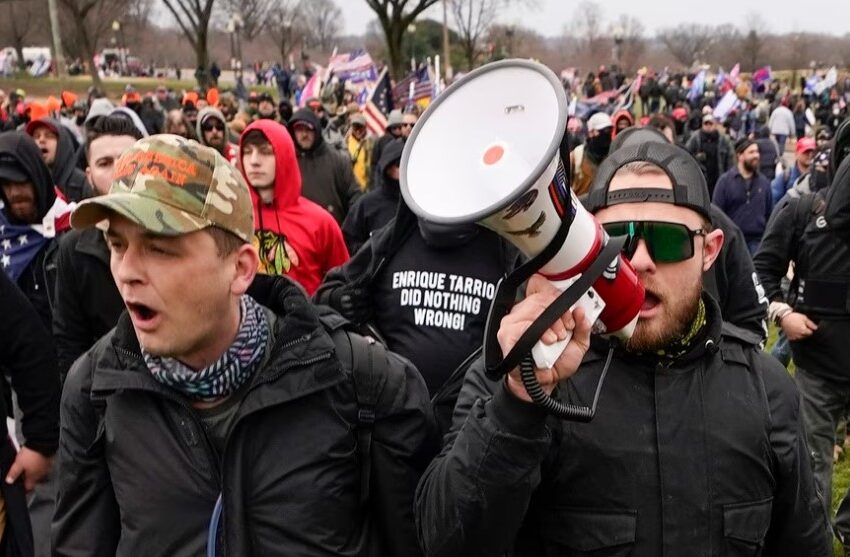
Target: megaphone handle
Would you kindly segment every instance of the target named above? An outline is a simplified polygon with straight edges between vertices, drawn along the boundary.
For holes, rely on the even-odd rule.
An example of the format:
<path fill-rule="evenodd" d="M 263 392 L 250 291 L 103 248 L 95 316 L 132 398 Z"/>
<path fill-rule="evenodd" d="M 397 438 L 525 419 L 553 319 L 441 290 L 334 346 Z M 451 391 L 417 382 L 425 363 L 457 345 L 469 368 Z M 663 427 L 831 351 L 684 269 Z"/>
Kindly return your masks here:
<path fill-rule="evenodd" d="M 499 361 L 495 354 L 501 354 L 496 337 L 495 317 L 500 321 L 507 311 L 500 316 L 493 313 L 506 304 L 506 299 L 494 300 L 485 332 L 485 365 L 487 373 L 491 378 L 497 379 L 519 366 L 520 362 L 532 349 L 547 329 L 569 308 L 573 306 L 601 275 L 614 258 L 617 257 L 627 237 L 610 238 L 597 257 L 573 285 L 566 289 L 526 330 L 509 353 Z"/>
<path fill-rule="evenodd" d="M 545 369 L 553 367 L 572 337 L 572 333 L 568 331 L 565 339 L 557 341 L 551 344 L 546 344 L 541 341 L 536 342 L 531 352 L 536 368 Z M 595 323 L 605 306 L 604 302 L 592 288 L 582 294 L 579 299 L 571 308 L 582 307 L 585 312 L 585 319 L 591 324 Z M 552 282 L 552 284 L 562 292 L 571 286 L 574 280 Z"/>

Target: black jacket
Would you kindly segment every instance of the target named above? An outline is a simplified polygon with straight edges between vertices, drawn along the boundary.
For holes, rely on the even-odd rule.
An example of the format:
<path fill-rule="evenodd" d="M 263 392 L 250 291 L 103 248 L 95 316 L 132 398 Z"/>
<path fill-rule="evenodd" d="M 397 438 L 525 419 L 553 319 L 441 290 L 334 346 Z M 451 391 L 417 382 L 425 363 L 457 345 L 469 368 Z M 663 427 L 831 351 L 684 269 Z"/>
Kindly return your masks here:
<path fill-rule="evenodd" d="M 72 230 L 60 239 L 57 258 L 57 276 L 54 299 L 53 320 L 53 331 L 56 343 L 60 374 L 64 378 L 74 361 L 94 345 L 94 343 L 114 327 L 125 307 L 114 281 L 109 266 L 110 254 L 102 232 L 95 228 Z"/>
<path fill-rule="evenodd" d="M 712 203 L 710 210 L 713 226 L 724 231 L 724 243 L 718 259 L 704 275 L 704 288 L 719 304 L 724 324 L 728 327 L 735 328 L 738 337 L 749 341 L 754 345 L 759 345 L 765 340 L 767 333 L 766 322 L 768 303 L 751 258 L 743 233 L 727 215 Z"/>
<path fill-rule="evenodd" d="M 558 421 L 539 407 L 519 401 L 502 384 L 485 379 L 480 363 L 469 371 L 456 408 L 452 431 L 440 455 L 429 467 L 417 488 L 416 515 L 421 540 L 428 556 L 502 555 L 512 550 L 515 556 L 561 555 L 700 556 L 763 555 L 824 557 L 832 553 L 827 521 L 814 487 L 794 383 L 782 366 L 747 343 L 721 332 L 718 308 L 707 296 L 709 331 L 692 351 L 668 366 L 617 352 L 609 369 L 594 420 L 587 424 Z M 581 405 L 590 404 L 607 352 L 594 346 L 586 356 L 579 373 L 559 387 L 555 397 Z"/>
<path fill-rule="evenodd" d="M 350 254 L 356 253 L 362 245 L 366 242 L 373 232 L 385 226 L 396 214 L 401 196 L 398 181 L 390 180 L 384 173 L 387 167 L 393 163 L 397 163 L 401 157 L 404 144 L 400 139 L 388 144 L 385 148 L 378 164 L 378 173 L 374 183 L 378 185 L 356 201 L 342 224 L 342 231 Z"/>
<path fill-rule="evenodd" d="M 371 511 L 360 507 L 360 482 L 355 429 L 358 410 L 351 379 L 334 353 L 334 343 L 299 288 L 286 278 L 275 277 L 272 288 L 260 289 L 252 294 L 276 315 L 271 353 L 240 405 L 221 458 L 216 455 L 196 413 L 185 398 L 154 380 L 143 361 L 129 318 L 123 313 L 117 327 L 74 364 L 64 386 L 58 470 L 59 493 L 53 527 L 56 555 L 197 556 L 205 553 L 208 524 L 220 492 L 224 503 L 219 555 L 369 555 L 367 533 L 370 519 L 383 534 L 386 555 L 417 555 L 418 549 L 412 523 L 412 495 L 423 464 L 420 452 L 431 430 L 426 388 L 415 370 L 394 354 L 386 362 L 405 378 L 393 389 L 385 388 L 376 407 L 372 438 Z M 98 407 L 104 418 L 99 427 Z"/>
<path fill-rule="evenodd" d="M 0 360 L 0 370 L 11 377 L 12 388 L 15 392 L 23 414 L 22 431 L 28 447 L 49 457 L 57 450 L 59 435 L 59 407 L 60 385 L 56 369 L 56 354 L 51 336 L 26 298 L 4 273 L 0 272 Z M 5 439 L 8 435 L 5 418 L 0 425 L 0 436 Z M 0 416 L 6 417 L 5 397 L 0 396 Z"/>
<path fill-rule="evenodd" d="M 754 258 L 754 264 L 769 300 L 786 302 L 816 323 L 819 327 L 808 337 L 790 343 L 796 365 L 810 373 L 844 384 L 850 383 L 850 351 L 846 350 L 850 334 L 850 244 L 832 224 L 841 220 L 823 216 L 822 193 L 813 193 L 797 198 L 786 195 L 774 209 L 759 249 Z M 783 296 L 780 284 L 791 262 L 794 262 L 794 276 L 787 301 Z M 828 192 L 833 193 L 838 183 L 836 179 Z M 831 310 L 823 311 L 822 306 L 831 306 Z"/>
<path fill-rule="evenodd" d="M 307 122 L 317 130 L 313 146 L 308 151 L 304 149 L 295 141 L 302 181 L 302 195 L 325 209 L 332 214 L 339 224 L 343 222 L 348 212 L 362 193 L 353 173 L 351 161 L 347 152 L 331 148 L 326 143 L 321 132 L 321 124 L 311 109 L 301 109 L 295 113 L 288 123 L 290 131 L 296 122 Z"/>

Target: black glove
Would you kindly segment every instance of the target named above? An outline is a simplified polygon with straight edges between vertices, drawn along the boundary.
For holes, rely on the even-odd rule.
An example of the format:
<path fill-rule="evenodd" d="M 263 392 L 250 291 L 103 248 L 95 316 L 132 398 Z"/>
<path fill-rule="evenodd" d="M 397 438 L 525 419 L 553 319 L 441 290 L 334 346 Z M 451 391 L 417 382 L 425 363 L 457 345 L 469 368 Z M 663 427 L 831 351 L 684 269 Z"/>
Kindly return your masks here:
<path fill-rule="evenodd" d="M 330 305 L 344 317 L 355 324 L 362 324 L 367 322 L 371 316 L 372 312 L 371 301 L 368 291 L 362 288 L 358 288 L 345 286 L 338 289 L 330 296 Z"/>

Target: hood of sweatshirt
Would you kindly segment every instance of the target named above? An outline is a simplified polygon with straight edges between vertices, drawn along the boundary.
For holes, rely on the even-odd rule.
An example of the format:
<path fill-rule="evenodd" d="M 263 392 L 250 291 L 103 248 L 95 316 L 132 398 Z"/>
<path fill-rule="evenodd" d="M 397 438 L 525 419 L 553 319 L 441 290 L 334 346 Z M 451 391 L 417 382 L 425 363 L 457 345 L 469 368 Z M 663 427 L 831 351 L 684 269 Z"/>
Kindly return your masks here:
<path fill-rule="evenodd" d="M 56 197 L 52 176 L 42 157 L 41 151 L 31 137 L 22 131 L 0 133 L 0 165 L 4 164 L 17 165 L 30 180 L 34 187 L 35 193 L 35 199 L 39 220 L 43 219 L 54 204 Z M 1 187 L 0 190 L 0 198 L 6 205 L 6 200 Z M 13 222 L 8 213 L 3 209 L 4 215 L 9 221 Z"/>
<path fill-rule="evenodd" d="M 230 135 L 226 124 L 226 120 L 222 112 L 216 108 L 209 106 L 199 110 L 196 126 L 196 132 L 199 142 L 204 145 L 209 146 L 209 144 L 204 140 L 204 136 L 202 128 L 203 125 L 206 120 L 212 117 L 217 119 L 225 125 L 225 137 L 226 141 L 230 141 Z"/>
<path fill-rule="evenodd" d="M 240 137 L 239 150 L 240 161 L 242 157 L 244 137 L 253 130 L 260 130 L 271 144 L 275 154 L 276 165 L 275 169 L 274 200 L 268 205 L 262 204 L 260 197 L 251 185 L 243 167 L 241 170 L 251 193 L 254 208 L 260 208 L 260 211 L 255 211 L 255 225 L 259 225 L 261 214 L 293 206 L 297 203 L 301 195 L 302 187 L 301 176 L 295 152 L 293 140 L 284 126 L 272 120 L 258 120 L 247 126 Z M 273 221 L 263 217 L 263 221 L 266 226 Z"/>
<path fill-rule="evenodd" d="M 310 155 L 319 152 L 324 144 L 323 131 L 322 125 L 318 117 L 308 108 L 302 108 L 295 112 L 288 122 L 288 129 L 294 139 L 294 133 L 293 128 L 296 123 L 300 122 L 308 124 L 315 130 L 315 140 L 312 146 L 308 149 L 302 149 L 296 142 L 295 147 L 299 153 Z"/>
<path fill-rule="evenodd" d="M 37 128 L 43 126 L 49 128 L 58 138 L 54 161 L 51 171 L 52 175 L 52 182 L 60 188 L 67 195 L 66 189 L 77 167 L 77 152 L 79 145 L 71 131 L 54 118 L 44 118 L 31 122 L 26 127 L 26 133 L 32 137 Z"/>

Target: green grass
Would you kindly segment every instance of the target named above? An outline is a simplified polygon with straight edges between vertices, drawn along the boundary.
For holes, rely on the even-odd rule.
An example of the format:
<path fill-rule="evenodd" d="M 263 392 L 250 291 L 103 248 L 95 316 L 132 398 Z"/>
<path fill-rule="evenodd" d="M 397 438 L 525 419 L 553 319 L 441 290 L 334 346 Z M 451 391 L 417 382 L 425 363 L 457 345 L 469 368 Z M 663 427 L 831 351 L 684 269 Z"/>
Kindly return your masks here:
<path fill-rule="evenodd" d="M 19 88 L 24 89 L 28 98 L 42 99 L 52 95 L 58 98 L 63 90 L 68 90 L 83 97 L 92 83 L 90 76 L 78 76 L 68 77 L 62 80 L 52 77 L 34 78 L 25 74 L 20 74 L 14 77 L 6 78 L 0 77 L 0 88 L 7 92 Z M 163 84 L 169 88 L 177 91 L 193 89 L 196 85 L 194 78 L 181 80 L 138 77 L 128 77 L 124 78 L 103 80 L 103 89 L 107 96 L 114 100 L 120 99 L 126 85 L 131 84 L 142 94 L 154 91 L 158 85 Z M 268 86 L 256 86 L 249 89 L 276 94 L 276 89 Z M 230 89 L 230 85 L 221 85 L 222 90 Z"/>
<path fill-rule="evenodd" d="M 832 492 L 832 508 L 833 516 L 842 499 L 847 493 L 850 486 L 850 444 L 845 447 L 845 452 L 834 465 L 833 473 Z M 771 324 L 766 349 L 768 353 L 777 340 L 778 329 Z M 836 539 L 834 542 L 834 557 L 843 557 L 842 547 Z M 793 375 L 796 370 L 793 361 L 789 367 L 789 373 Z"/>

